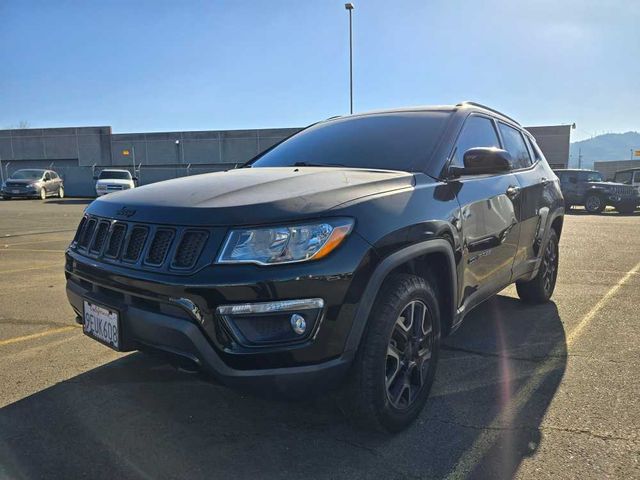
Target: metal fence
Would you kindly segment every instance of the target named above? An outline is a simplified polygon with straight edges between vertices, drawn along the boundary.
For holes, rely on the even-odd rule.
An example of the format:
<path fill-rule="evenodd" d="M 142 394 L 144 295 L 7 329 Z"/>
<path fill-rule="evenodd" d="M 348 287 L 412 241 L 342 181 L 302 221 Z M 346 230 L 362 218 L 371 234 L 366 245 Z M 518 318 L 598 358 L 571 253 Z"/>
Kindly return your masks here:
<path fill-rule="evenodd" d="M 0 162 L 0 168 L 2 179 L 6 179 L 14 172 L 20 169 L 31 168 L 37 168 L 54 170 L 64 180 L 66 196 L 87 197 L 95 196 L 95 177 L 104 169 L 122 169 L 130 171 L 134 177 L 138 178 L 137 185 L 140 186 L 180 177 L 220 171 L 235 168 L 237 164 L 178 164 L 157 166 L 137 165 L 135 169 L 131 166 L 93 165 L 89 167 L 85 166 L 78 166 L 77 160 L 59 160 L 53 162 L 39 161 Z"/>

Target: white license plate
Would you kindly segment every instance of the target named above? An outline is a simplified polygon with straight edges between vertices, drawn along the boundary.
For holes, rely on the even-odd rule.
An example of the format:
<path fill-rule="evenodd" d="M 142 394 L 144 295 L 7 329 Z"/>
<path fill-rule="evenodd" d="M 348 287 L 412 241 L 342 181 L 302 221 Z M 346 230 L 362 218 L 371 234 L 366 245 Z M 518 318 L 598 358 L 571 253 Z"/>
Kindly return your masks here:
<path fill-rule="evenodd" d="M 120 348 L 120 329 L 118 312 L 105 306 L 97 305 L 84 299 L 83 320 L 83 330 L 85 334 L 117 350 Z"/>
<path fill-rule="evenodd" d="M 21 190 L 12 190 L 12 193 L 18 194 L 21 193 Z"/>

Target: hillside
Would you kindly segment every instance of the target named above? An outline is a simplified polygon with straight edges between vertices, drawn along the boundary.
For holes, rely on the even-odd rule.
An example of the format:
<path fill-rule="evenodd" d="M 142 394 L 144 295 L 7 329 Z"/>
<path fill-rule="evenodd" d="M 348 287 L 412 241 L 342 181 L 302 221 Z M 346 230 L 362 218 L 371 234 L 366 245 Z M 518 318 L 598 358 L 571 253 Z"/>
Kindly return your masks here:
<path fill-rule="evenodd" d="M 570 166 L 574 167 L 578 167 L 578 156 L 581 151 L 582 157 L 582 168 L 592 168 L 595 161 L 603 161 L 626 160 L 630 159 L 630 150 L 640 150 L 640 133 L 631 131 L 624 133 L 613 133 L 600 135 L 583 141 L 575 142 L 570 145 Z M 640 156 L 635 158 L 640 160 Z"/>

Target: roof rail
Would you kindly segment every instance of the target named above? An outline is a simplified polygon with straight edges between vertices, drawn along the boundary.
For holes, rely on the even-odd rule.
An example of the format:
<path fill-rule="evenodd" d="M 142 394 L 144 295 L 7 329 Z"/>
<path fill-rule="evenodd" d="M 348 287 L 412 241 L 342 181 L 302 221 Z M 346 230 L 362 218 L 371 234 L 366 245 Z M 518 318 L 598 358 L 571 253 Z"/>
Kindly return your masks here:
<path fill-rule="evenodd" d="M 485 109 L 500 115 L 512 121 L 518 125 L 520 125 L 520 123 L 511 117 L 495 109 L 479 103 L 470 101 L 464 101 L 455 105 L 458 107 L 468 105 L 477 107 Z"/>

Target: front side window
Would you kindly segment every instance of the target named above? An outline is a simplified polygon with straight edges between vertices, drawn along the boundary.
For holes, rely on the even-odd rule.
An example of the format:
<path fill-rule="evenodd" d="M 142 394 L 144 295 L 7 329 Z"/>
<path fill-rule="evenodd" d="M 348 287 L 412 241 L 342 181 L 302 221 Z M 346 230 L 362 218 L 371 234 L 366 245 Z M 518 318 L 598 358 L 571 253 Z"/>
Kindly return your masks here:
<path fill-rule="evenodd" d="M 471 148 L 484 147 L 493 147 L 500 148 L 500 144 L 493 122 L 486 117 L 475 115 L 468 117 L 458 138 L 451 164 L 455 166 L 464 167 L 463 157 L 465 152 Z"/>
<path fill-rule="evenodd" d="M 44 180 L 46 181 L 50 181 L 51 179 L 51 177 L 49 173 L 47 171 L 44 176 Z"/>
<path fill-rule="evenodd" d="M 519 131 L 499 121 L 499 128 L 504 144 L 504 148 L 511 154 L 513 167 L 514 169 L 525 168 L 531 165 L 531 159 L 522 135 Z"/>
<path fill-rule="evenodd" d="M 425 164 L 445 129 L 451 113 L 436 111 L 424 112 L 403 112 L 380 114 L 373 114 L 326 121 L 312 126 L 296 134 L 260 156 L 247 166 L 254 168 L 297 166 L 328 166 L 409 171 L 418 171 L 424 168 Z"/>

